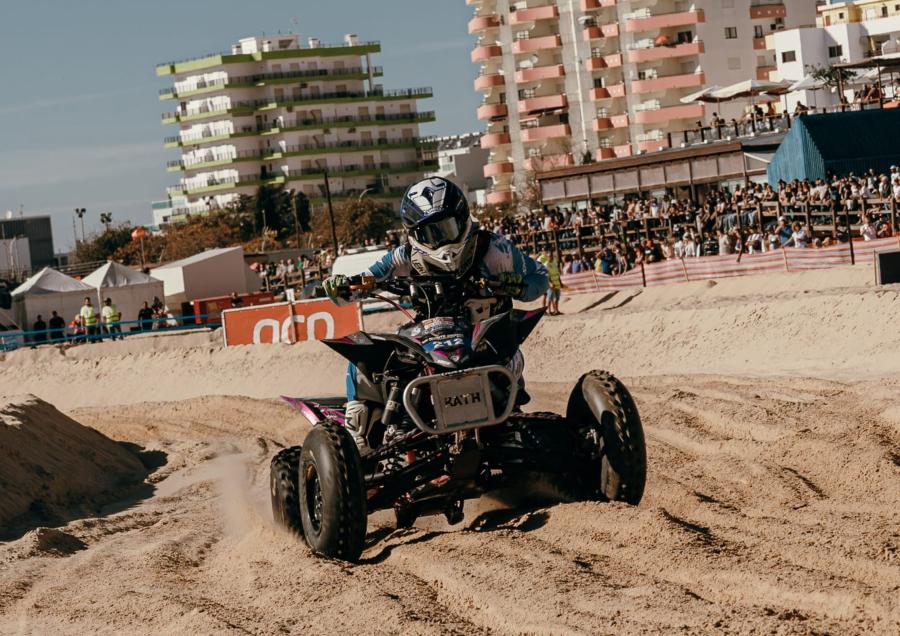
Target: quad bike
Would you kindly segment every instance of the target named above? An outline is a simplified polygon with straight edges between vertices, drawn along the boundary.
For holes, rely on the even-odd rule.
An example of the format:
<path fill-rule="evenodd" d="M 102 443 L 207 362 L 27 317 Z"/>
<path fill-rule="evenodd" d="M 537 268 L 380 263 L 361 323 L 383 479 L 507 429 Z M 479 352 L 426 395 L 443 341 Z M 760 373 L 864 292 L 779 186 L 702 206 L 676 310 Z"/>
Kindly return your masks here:
<path fill-rule="evenodd" d="M 276 522 L 303 538 L 314 552 L 329 557 L 355 562 L 363 550 L 369 513 L 393 508 L 398 527 L 410 527 L 420 515 L 444 514 L 449 524 L 463 521 L 463 501 L 515 486 L 536 475 L 545 478 L 570 499 L 623 501 L 637 506 L 642 497 L 646 475 L 645 439 L 636 405 L 625 386 L 608 372 L 593 371 L 581 376 L 570 395 L 565 416 L 548 413 L 524 413 L 520 408 L 529 400 L 515 372 L 519 346 L 530 334 L 545 312 L 514 310 L 509 296 L 496 293 L 496 281 L 461 278 L 407 278 L 375 283 L 374 279 L 355 276 L 341 294 L 349 299 L 369 296 L 392 303 L 376 290 L 408 298 L 416 313 L 397 335 L 359 333 L 323 342 L 357 367 L 358 398 L 369 404 L 371 424 L 366 434 L 367 448 L 361 452 L 345 425 L 344 398 L 309 399 L 285 398 L 314 425 L 303 445 L 284 449 L 272 459 L 270 489 Z"/>

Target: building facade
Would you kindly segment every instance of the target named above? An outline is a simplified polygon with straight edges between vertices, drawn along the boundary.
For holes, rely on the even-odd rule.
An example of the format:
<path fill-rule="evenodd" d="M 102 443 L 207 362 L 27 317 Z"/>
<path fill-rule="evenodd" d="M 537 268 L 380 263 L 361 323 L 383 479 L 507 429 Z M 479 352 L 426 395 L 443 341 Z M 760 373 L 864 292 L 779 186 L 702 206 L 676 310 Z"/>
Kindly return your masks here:
<path fill-rule="evenodd" d="M 474 87 L 485 95 L 477 116 L 488 125 L 481 145 L 492 152 L 484 173 L 494 181 L 487 202 L 497 204 L 513 201 L 523 174 L 583 163 L 627 157 L 668 148 L 667 133 L 696 128 L 696 121 L 708 121 L 713 112 L 727 118 L 739 116 L 746 104 L 723 104 L 718 110 L 699 103 L 682 103 L 681 98 L 710 84 L 723 86 L 751 78 L 767 79 L 776 68 L 774 51 L 768 49 L 767 34 L 786 28 L 814 23 L 816 0 L 771 1 L 767 0 L 667 0 L 465 0 L 476 9 L 468 30 L 479 38 L 470 58 L 481 67 Z"/>
<path fill-rule="evenodd" d="M 378 42 L 360 42 L 355 35 L 347 35 L 343 43 L 327 46 L 312 37 L 304 48 L 296 35 L 243 38 L 228 53 L 160 65 L 156 75 L 172 77 L 174 85 L 161 91 L 160 99 L 176 101 L 176 108 L 162 116 L 162 122 L 179 126 L 177 135 L 167 138 L 164 145 L 182 152 L 179 158 L 169 163 L 168 170 L 181 176 L 178 184 L 168 189 L 168 200 L 154 204 L 154 218 L 175 221 L 187 215 L 226 207 L 243 194 L 253 194 L 261 184 L 280 184 L 304 192 L 316 206 L 324 200 L 326 171 L 333 198 L 358 196 L 364 192 L 373 197 L 396 198 L 397 191 L 435 167 L 432 144 L 420 137 L 419 124 L 434 121 L 434 112 L 418 112 L 417 101 L 433 96 L 430 88 L 387 90 L 378 82 L 384 70 L 372 64 L 372 55 L 381 51 Z"/>
<path fill-rule="evenodd" d="M 0 262 L 0 270 L 22 269 L 36 272 L 45 267 L 55 267 L 57 264 L 54 247 L 51 220 L 51 216 L 29 216 L 25 217 L 10 217 L 0 220 L 0 240 L 14 239 L 27 241 L 27 251 L 29 262 L 23 263 L 20 257 L 24 252 L 19 249 L 15 250 L 17 260 L 14 267 L 10 267 L 11 263 L 7 261 Z"/>
<path fill-rule="evenodd" d="M 483 205 L 489 181 L 484 175 L 484 166 L 488 163 L 490 152 L 481 147 L 481 133 L 471 133 L 460 135 L 455 135 L 436 138 L 438 163 L 438 168 L 433 174 L 450 180 L 457 184 L 466 194 L 470 204 Z"/>
<path fill-rule="evenodd" d="M 773 78 L 794 81 L 800 80 L 814 67 L 825 67 L 840 63 L 860 62 L 868 58 L 879 56 L 890 56 L 900 53 L 900 2 L 893 0 L 859 0 L 847 2 L 833 2 L 819 6 L 816 24 L 778 32 L 768 38 L 768 45 L 775 53 L 777 68 Z M 792 106 L 797 101 L 802 101 L 806 105 L 828 106 L 837 104 L 840 98 L 835 91 L 805 91 L 789 97 Z M 894 93 L 892 86 L 885 92 Z M 849 91 L 852 97 L 852 87 Z"/>

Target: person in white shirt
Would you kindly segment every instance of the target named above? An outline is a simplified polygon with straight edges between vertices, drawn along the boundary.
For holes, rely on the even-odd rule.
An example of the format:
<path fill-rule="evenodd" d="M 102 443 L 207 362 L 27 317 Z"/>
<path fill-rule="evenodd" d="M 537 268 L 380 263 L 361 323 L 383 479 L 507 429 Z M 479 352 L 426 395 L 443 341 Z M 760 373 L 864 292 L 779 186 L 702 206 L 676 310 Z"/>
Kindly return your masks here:
<path fill-rule="evenodd" d="M 894 198 L 900 200 L 900 176 L 898 176 L 893 179 L 893 183 L 892 190 Z"/>
<path fill-rule="evenodd" d="M 747 245 L 749 254 L 761 253 L 765 250 L 763 236 L 757 227 L 755 228 L 748 238 Z"/>
<path fill-rule="evenodd" d="M 801 226 L 799 222 L 795 222 L 792 226 L 793 232 L 787 244 L 793 244 L 794 247 L 801 248 L 807 248 L 809 239 L 807 231 Z"/>
<path fill-rule="evenodd" d="M 866 215 L 863 219 L 863 223 L 860 229 L 860 232 L 863 237 L 865 241 L 869 241 L 873 240 L 877 238 L 877 229 L 875 225 L 871 223 L 869 218 Z"/>

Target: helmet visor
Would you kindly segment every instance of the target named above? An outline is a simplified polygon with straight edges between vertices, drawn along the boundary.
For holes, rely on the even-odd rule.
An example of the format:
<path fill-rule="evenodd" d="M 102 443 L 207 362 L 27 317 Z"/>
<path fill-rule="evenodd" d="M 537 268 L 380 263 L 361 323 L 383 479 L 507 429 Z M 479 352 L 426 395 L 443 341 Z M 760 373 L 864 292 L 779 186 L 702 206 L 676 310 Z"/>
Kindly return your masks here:
<path fill-rule="evenodd" d="M 467 228 L 467 215 L 458 215 L 447 217 L 424 224 L 412 230 L 414 238 L 424 246 L 434 249 L 458 242 L 462 237 Z"/>

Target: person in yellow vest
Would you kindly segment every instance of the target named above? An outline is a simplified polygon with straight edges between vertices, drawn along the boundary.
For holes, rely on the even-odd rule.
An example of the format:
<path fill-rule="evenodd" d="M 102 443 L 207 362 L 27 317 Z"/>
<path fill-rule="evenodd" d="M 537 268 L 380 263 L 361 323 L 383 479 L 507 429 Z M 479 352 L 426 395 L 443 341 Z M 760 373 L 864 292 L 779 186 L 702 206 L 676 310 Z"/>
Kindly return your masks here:
<path fill-rule="evenodd" d="M 104 333 L 110 336 L 114 341 L 116 338 L 117 333 L 120 340 L 122 338 L 120 323 L 121 317 L 117 307 L 110 298 L 106 298 L 101 312 L 101 316 L 103 325 Z"/>
<path fill-rule="evenodd" d="M 98 316 L 92 304 L 90 297 L 85 297 L 84 302 L 79 314 L 83 326 L 85 330 L 87 341 L 92 343 L 99 339 Z"/>
<path fill-rule="evenodd" d="M 546 250 L 541 252 L 537 260 L 546 267 L 548 273 L 549 287 L 543 300 L 543 307 L 548 308 L 548 315 L 559 315 L 559 302 L 561 295 L 562 286 L 560 269 L 558 261 L 550 256 Z"/>

